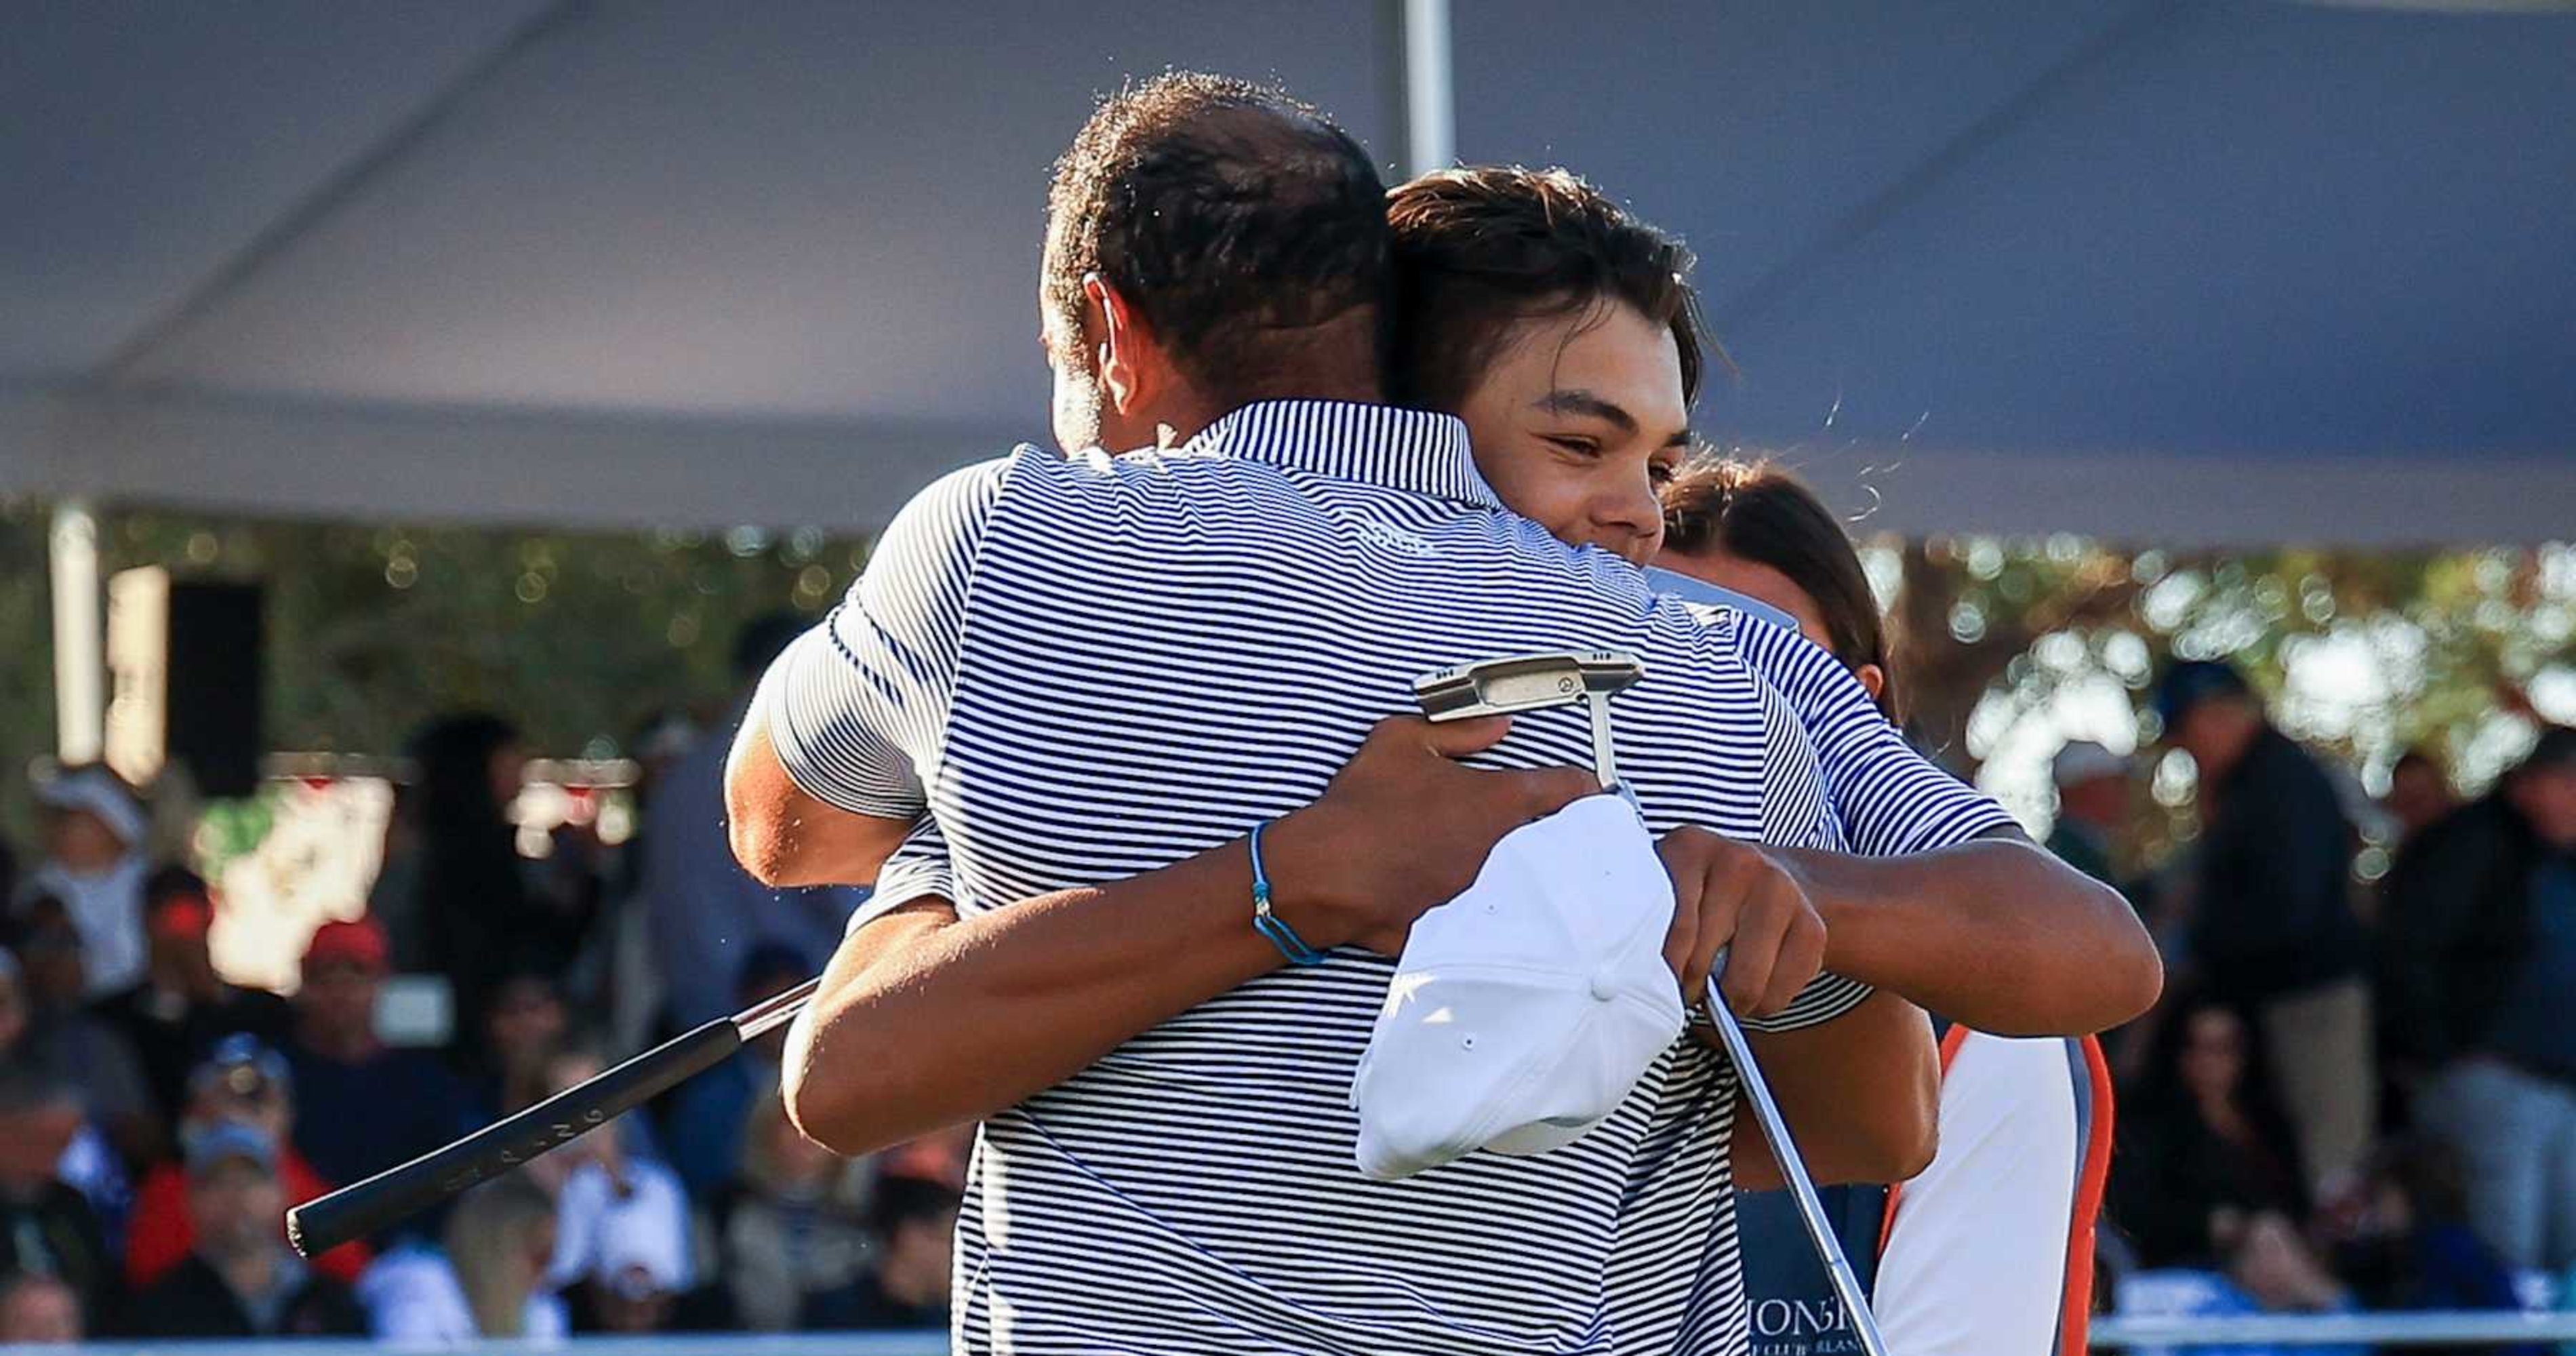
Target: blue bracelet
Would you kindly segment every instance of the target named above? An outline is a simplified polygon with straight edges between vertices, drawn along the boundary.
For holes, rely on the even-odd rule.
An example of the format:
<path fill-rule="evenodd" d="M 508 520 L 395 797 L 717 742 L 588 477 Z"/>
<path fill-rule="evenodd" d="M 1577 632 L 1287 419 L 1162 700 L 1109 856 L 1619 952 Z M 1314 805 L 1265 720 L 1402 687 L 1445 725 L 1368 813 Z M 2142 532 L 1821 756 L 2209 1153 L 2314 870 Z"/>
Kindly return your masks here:
<path fill-rule="evenodd" d="M 1253 876 L 1254 927 L 1264 936 L 1293 964 L 1304 966 L 1320 965 L 1326 961 L 1327 955 L 1312 948 L 1283 920 L 1272 912 L 1272 886 L 1265 869 L 1261 853 L 1261 836 L 1270 823 L 1266 820 L 1251 831 L 1249 845 Z"/>

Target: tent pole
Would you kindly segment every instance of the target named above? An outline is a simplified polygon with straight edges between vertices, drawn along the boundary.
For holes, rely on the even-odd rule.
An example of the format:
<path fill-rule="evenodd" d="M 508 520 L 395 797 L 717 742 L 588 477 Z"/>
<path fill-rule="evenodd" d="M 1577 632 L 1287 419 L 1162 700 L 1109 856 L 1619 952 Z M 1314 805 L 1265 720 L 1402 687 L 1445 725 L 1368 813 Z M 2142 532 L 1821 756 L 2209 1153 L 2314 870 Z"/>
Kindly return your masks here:
<path fill-rule="evenodd" d="M 1404 126 L 1402 173 L 1408 178 L 1455 164 L 1455 112 L 1449 0 L 1392 0 L 1400 8 L 1401 86 Z"/>
<path fill-rule="evenodd" d="M 92 505 L 84 499 L 67 499 L 55 505 L 49 533 L 49 554 L 57 725 L 57 758 L 65 764 L 96 762 L 102 755 L 105 707 L 104 633 L 97 519 Z"/>

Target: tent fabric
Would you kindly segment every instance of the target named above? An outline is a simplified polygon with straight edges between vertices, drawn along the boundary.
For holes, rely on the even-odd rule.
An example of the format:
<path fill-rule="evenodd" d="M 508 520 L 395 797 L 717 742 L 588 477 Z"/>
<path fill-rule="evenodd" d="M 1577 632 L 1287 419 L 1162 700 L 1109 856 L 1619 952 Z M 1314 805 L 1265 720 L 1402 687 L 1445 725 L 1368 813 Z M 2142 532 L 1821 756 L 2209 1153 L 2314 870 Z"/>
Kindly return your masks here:
<path fill-rule="evenodd" d="M 1047 382 L 1035 342 L 1034 269 L 1048 167 L 1098 92 L 1173 64 L 1276 80 L 1332 111 L 1392 164 L 1401 109 L 1394 4 L 1365 0 L 1280 4 L 699 5 L 680 0 L 461 0 L 436 6 L 351 6 L 308 0 L 204 8 L 109 1 L 27 7 L 0 55 L 0 490 L 271 514 L 438 520 L 870 528 L 939 470 L 1045 435 Z M 2565 537 L 2576 495 L 2576 13 L 2564 6 L 2125 0 L 1887 6 L 1860 0 L 1606 0 L 1575 13 L 1537 0 L 1459 0 L 1452 15 L 1460 156 L 1574 166 L 1695 244 L 1709 313 L 1740 371 L 1705 394 L 1697 417 L 1714 439 L 1779 452 L 1872 526 L 1908 531 L 2075 532 L 2174 545 L 2300 540 L 2368 545 Z"/>

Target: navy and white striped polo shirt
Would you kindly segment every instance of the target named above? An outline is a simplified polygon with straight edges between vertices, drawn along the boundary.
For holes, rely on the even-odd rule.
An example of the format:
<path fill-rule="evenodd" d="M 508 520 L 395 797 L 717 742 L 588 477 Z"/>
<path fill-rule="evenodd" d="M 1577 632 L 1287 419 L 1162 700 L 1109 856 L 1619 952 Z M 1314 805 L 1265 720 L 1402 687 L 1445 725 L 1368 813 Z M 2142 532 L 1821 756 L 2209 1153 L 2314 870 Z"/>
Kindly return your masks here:
<path fill-rule="evenodd" d="M 1453 419 L 1364 406 L 1281 402 L 1238 410 L 1177 453 L 1061 459 L 1034 449 L 953 475 L 919 497 L 889 529 L 849 602 L 779 663 L 763 700 L 783 761 L 808 792 L 862 814 L 933 814 L 905 857 L 945 863 L 936 885 L 966 913 L 1167 865 L 1313 800 L 1379 717 L 1409 708 L 1413 675 L 1462 661 L 1540 649 L 1615 648 L 1641 654 L 1649 676 L 1617 705 L 1619 762 L 1658 832 L 1686 822 L 1774 842 L 1831 846 L 1843 837 L 1819 778 L 1816 744 L 1874 747 L 1886 726 L 1830 658 L 1799 641 L 1751 662 L 1773 628 L 1704 621 L 1603 552 L 1571 550 L 1498 506 Z M 1574 1146 L 1530 1159 L 1481 1154 L 1398 1183 L 1359 1177 L 1346 1092 L 1392 963 L 1347 950 L 1319 968 L 1276 971 L 1137 1037 L 1078 1076 L 986 1122 L 959 1239 L 958 1335 L 965 1350 L 1556 1352 L 1672 1349 L 1682 1334 L 1740 1345 L 1743 1320 L 1725 1168 L 1732 1072 L 1688 1046 L 1658 1064 L 1618 1113 Z M 1927 845 L 1987 816 L 1990 806 L 1914 760 L 1842 758 L 1835 803 L 1889 844 Z M 1527 714 L 1485 762 L 1516 767 L 1587 762 L 1585 721 L 1571 710 Z M 1794 1025 L 1847 1011 L 1867 990 L 1828 976 L 1783 1021 Z M 881 889 L 879 910 L 921 892 Z"/>

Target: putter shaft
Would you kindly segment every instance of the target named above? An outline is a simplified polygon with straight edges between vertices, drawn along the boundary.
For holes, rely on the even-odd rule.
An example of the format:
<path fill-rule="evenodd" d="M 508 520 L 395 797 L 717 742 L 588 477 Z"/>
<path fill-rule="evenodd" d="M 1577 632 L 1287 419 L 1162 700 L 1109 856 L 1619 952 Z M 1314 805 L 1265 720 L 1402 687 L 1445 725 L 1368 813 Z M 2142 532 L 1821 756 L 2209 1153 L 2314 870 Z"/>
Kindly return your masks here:
<path fill-rule="evenodd" d="M 1740 1077 L 1746 1096 L 1798 1205 L 1800 1217 L 1866 1356 L 1887 1356 L 1887 1349 L 1867 1297 L 1825 1213 L 1811 1178 L 1791 1138 L 1775 1099 L 1758 1068 L 1740 1024 L 1716 992 L 1713 980 L 1705 1007 Z M 1722 974 L 1724 957 L 1720 954 L 1718 969 Z"/>

